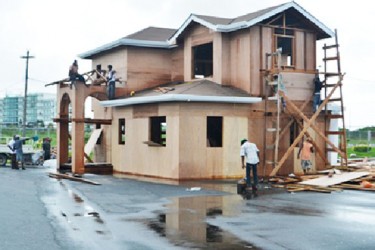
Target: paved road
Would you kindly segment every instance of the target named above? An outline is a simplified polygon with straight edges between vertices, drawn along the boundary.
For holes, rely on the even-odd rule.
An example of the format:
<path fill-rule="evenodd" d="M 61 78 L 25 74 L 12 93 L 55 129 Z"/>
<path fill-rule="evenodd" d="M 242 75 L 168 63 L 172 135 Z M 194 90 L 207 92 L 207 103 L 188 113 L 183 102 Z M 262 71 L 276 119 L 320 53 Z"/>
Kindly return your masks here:
<path fill-rule="evenodd" d="M 259 191 L 257 196 L 249 196 L 247 200 L 236 194 L 236 181 L 216 181 L 176 183 L 171 181 L 162 183 L 148 179 L 139 180 L 109 176 L 85 175 L 85 178 L 101 183 L 97 186 L 84 183 L 50 178 L 47 174 L 51 169 L 41 167 L 22 170 L 13 170 L 8 167 L 0 169 L 0 217 L 1 221 L 0 234 L 1 249 L 158 249 L 353 249 L 372 249 L 375 244 L 373 233 L 375 226 L 375 193 L 355 191 L 336 192 L 331 194 L 311 193 L 306 192 L 290 194 L 280 189 L 273 189 L 265 186 Z"/>

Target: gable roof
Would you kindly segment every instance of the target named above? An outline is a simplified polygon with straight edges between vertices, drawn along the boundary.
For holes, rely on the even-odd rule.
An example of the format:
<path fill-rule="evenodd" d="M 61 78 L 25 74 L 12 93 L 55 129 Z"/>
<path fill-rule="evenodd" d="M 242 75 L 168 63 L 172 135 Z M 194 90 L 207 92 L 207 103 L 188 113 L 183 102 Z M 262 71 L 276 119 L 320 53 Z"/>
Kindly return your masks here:
<path fill-rule="evenodd" d="M 199 15 L 191 14 L 187 20 L 183 24 L 169 40 L 171 42 L 175 41 L 185 29 L 187 27 L 193 22 L 198 23 L 214 31 L 219 32 L 232 32 L 241 29 L 247 28 L 252 26 L 273 16 L 281 13 L 291 8 L 295 9 L 314 25 L 317 29 L 321 31 L 320 38 L 327 38 L 335 36 L 333 31 L 332 31 L 317 19 L 295 2 L 293 1 L 286 3 L 268 8 L 252 13 L 247 14 L 233 19 Z"/>
<path fill-rule="evenodd" d="M 170 102 L 203 102 L 226 103 L 244 103 L 242 104 L 257 103 L 263 99 L 259 97 L 253 97 L 244 91 L 230 86 L 223 86 L 217 83 L 204 79 L 199 81 L 178 83 L 171 83 L 150 89 L 137 92 L 135 96 L 127 98 L 103 101 L 100 102 L 101 106 L 108 107 L 129 106 L 139 104 L 153 103 Z M 165 88 L 169 90 L 168 92 L 164 93 L 156 90 L 159 88 Z"/>
<path fill-rule="evenodd" d="M 163 48 L 167 48 L 174 47 L 167 41 L 176 31 L 176 29 L 163 28 L 155 27 L 149 27 L 129 35 L 89 51 L 79 54 L 79 57 L 83 59 L 92 59 L 92 57 L 98 54 L 106 51 L 112 49 L 122 46 L 135 46 L 142 47 Z"/>
<path fill-rule="evenodd" d="M 174 29 L 153 27 L 149 27 L 137 32 L 89 51 L 83 53 L 78 55 L 81 59 L 91 59 L 96 55 L 115 48 L 123 46 L 130 46 L 145 47 L 169 49 L 174 47 L 175 41 L 192 22 L 198 23 L 216 32 L 231 32 L 253 26 L 271 17 L 281 13 L 289 9 L 293 9 L 303 16 L 315 27 L 318 32 L 318 39 L 333 37 L 335 33 L 295 2 L 290 2 L 275 6 L 234 18 L 222 18 L 218 17 L 192 14 L 185 21 L 179 29 Z"/>

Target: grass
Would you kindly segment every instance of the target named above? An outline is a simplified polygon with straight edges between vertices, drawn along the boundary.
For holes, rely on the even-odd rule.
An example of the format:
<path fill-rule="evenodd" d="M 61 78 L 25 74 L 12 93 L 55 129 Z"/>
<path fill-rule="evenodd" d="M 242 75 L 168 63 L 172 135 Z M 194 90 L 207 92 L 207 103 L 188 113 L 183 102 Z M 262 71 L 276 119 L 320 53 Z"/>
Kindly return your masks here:
<path fill-rule="evenodd" d="M 354 147 L 348 147 L 347 149 L 347 153 L 349 157 L 351 154 L 355 154 L 356 156 L 352 158 L 362 158 L 366 157 L 371 158 L 375 158 L 375 149 L 373 146 L 369 152 L 355 152 L 353 148 Z"/>

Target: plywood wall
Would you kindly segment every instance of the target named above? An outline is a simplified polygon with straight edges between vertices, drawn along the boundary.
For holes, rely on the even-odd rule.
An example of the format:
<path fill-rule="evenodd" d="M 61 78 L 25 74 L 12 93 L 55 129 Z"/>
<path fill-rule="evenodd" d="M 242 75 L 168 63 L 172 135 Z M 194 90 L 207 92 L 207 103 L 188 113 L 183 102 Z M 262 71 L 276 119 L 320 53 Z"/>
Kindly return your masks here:
<path fill-rule="evenodd" d="M 305 33 L 302 31 L 295 31 L 295 69 L 300 70 L 305 70 L 305 65 L 306 60 L 305 55 Z"/>
<path fill-rule="evenodd" d="M 286 95 L 292 100 L 298 101 L 302 101 L 308 99 L 312 99 L 313 91 L 313 82 L 314 74 L 299 73 L 289 72 L 283 72 L 282 75 L 283 82 L 285 86 L 286 90 Z"/>
<path fill-rule="evenodd" d="M 230 43 L 230 49 L 231 85 L 238 88 L 250 93 L 250 49 L 250 40 L 249 29 L 238 31 L 233 33 Z"/>
<path fill-rule="evenodd" d="M 144 48 L 132 47 L 128 49 L 128 85 L 129 89 L 137 91 L 142 89 L 149 88 L 171 81 L 171 51 L 164 49 L 158 49 Z"/>
<path fill-rule="evenodd" d="M 184 48 L 182 47 L 177 47 L 172 50 L 171 57 L 171 81 L 183 81 L 184 79 Z"/>
<path fill-rule="evenodd" d="M 164 104 L 156 105 L 157 116 L 167 116 L 167 147 L 153 147 L 142 143 L 149 140 L 149 117 L 155 115 L 155 109 L 144 108 L 142 112 L 136 111 L 131 107 L 125 108 L 118 108 L 114 109 L 113 123 L 110 130 L 111 135 L 110 148 L 112 152 L 110 159 L 115 171 L 134 174 L 175 179 L 227 178 L 236 178 L 244 175 L 241 165 L 239 153 L 240 147 L 240 139 L 248 137 L 248 105 L 208 104 L 191 103 L 187 104 Z M 206 126 L 207 116 L 223 116 L 223 147 L 207 147 L 206 134 Z M 125 145 L 118 144 L 118 121 L 121 117 L 126 119 L 126 141 Z M 147 110 L 151 111 L 147 115 Z"/>
<path fill-rule="evenodd" d="M 107 65 L 112 65 L 114 70 L 116 71 L 116 77 L 121 78 L 121 80 L 125 82 L 128 80 L 127 69 L 128 65 L 128 61 L 127 57 L 128 53 L 127 48 L 122 48 L 120 49 L 116 49 L 106 53 L 98 57 L 95 57 L 92 61 L 92 69 L 96 69 L 96 65 L 101 65 L 102 70 L 104 70 L 108 71 Z M 119 83 L 115 83 L 117 88 L 125 87 L 127 86 L 123 83 L 124 84 Z"/>
<path fill-rule="evenodd" d="M 313 33 L 306 32 L 305 34 L 306 38 L 305 40 L 306 42 L 306 70 L 308 71 L 312 71 L 316 70 L 316 35 Z"/>

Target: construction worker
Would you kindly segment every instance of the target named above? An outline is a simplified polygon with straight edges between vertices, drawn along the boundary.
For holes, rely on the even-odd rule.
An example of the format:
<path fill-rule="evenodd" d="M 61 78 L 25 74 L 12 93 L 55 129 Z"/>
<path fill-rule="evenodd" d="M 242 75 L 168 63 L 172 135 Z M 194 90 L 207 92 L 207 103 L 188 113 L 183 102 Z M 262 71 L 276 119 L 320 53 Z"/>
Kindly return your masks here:
<path fill-rule="evenodd" d="M 74 61 L 70 67 L 69 70 L 69 80 L 70 80 L 72 85 L 74 85 L 76 81 L 83 82 L 85 85 L 85 80 L 83 76 L 78 73 L 78 65 L 77 60 L 74 60 Z"/>
<path fill-rule="evenodd" d="M 301 161 L 301 166 L 304 173 L 305 174 L 307 174 L 311 169 L 312 168 L 311 155 L 314 151 L 314 148 L 312 144 L 312 140 L 309 136 L 301 145 L 297 156 L 298 160 L 300 157 Z"/>
<path fill-rule="evenodd" d="M 16 154 L 16 158 L 17 164 L 19 163 L 17 162 L 21 162 L 22 171 L 23 170 L 25 170 L 24 163 L 23 151 L 22 146 L 24 142 L 25 141 L 30 139 L 32 138 L 26 138 L 20 139 L 19 135 L 16 135 L 15 137 L 15 141 L 13 146 L 13 150 L 14 148 Z M 19 168 L 18 166 L 14 168 L 16 169 L 20 169 Z"/>
<path fill-rule="evenodd" d="M 50 145 L 51 139 L 47 137 L 48 138 L 44 138 L 43 141 L 42 147 L 44 152 L 44 160 L 49 160 L 51 157 L 51 143 Z"/>
<path fill-rule="evenodd" d="M 112 65 L 108 65 L 108 73 L 107 77 L 108 83 L 108 88 L 107 92 L 108 96 L 108 99 L 111 100 L 115 98 L 115 89 L 116 75 L 116 71 L 114 70 L 113 69 Z"/>
<path fill-rule="evenodd" d="M 246 178 L 247 187 L 251 186 L 253 191 L 257 190 L 258 181 L 257 170 L 257 166 L 259 162 L 259 150 L 256 145 L 257 144 L 251 143 L 246 139 L 242 139 L 244 140 L 241 140 L 241 148 L 240 153 L 242 165 L 243 170 L 246 166 Z M 251 170 L 252 171 L 253 179 L 253 183 L 252 185 L 250 174 Z M 245 166 L 245 156 L 246 158 L 246 164 Z"/>
<path fill-rule="evenodd" d="M 11 151 L 11 167 L 12 169 L 16 169 L 18 168 L 16 158 L 16 153 L 14 149 L 14 145 L 16 136 L 15 134 L 12 139 L 9 141 L 7 145 Z"/>
<path fill-rule="evenodd" d="M 313 113 L 315 113 L 316 112 L 318 107 L 320 106 L 321 102 L 321 92 L 320 94 L 322 87 L 322 83 L 319 78 L 319 74 L 317 72 L 314 79 L 314 88 L 313 105 Z"/>

